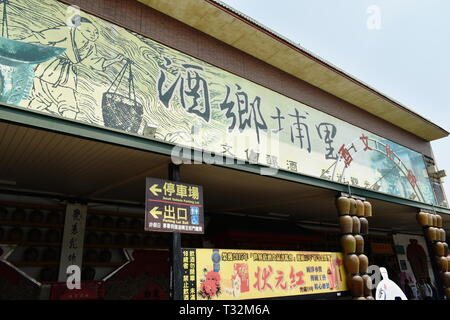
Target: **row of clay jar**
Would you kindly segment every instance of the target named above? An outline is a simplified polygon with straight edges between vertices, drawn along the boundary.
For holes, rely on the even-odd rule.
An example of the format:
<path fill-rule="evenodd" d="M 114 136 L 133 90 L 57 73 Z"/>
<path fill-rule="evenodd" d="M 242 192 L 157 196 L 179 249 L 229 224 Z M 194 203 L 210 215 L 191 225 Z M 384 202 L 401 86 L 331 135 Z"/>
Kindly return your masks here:
<path fill-rule="evenodd" d="M 446 240 L 446 233 L 444 229 L 442 228 L 430 227 L 426 227 L 426 230 L 425 230 L 427 237 L 430 241 L 440 241 L 442 242 Z"/>
<path fill-rule="evenodd" d="M 362 217 L 372 217 L 372 208 L 371 204 L 367 201 L 363 201 L 361 200 L 342 196 L 337 199 L 336 205 L 338 209 L 339 215 L 348 215 Z"/>
<path fill-rule="evenodd" d="M 354 300 L 374 300 L 372 293 L 372 280 L 368 274 L 361 275 L 348 273 L 347 276 L 347 286 Z"/>
<path fill-rule="evenodd" d="M 441 228 L 443 227 L 442 218 L 440 215 L 436 214 L 429 213 L 423 212 L 419 212 L 416 216 L 417 221 L 421 226 L 428 227 L 434 227 Z"/>
<path fill-rule="evenodd" d="M 445 292 L 447 299 L 450 299 L 450 259 L 448 256 L 449 252 L 447 242 L 440 241 L 434 243 L 434 249 L 436 256 L 436 261 L 439 271 L 441 275 L 442 281 L 445 288 Z"/>
<path fill-rule="evenodd" d="M 340 229 L 342 234 L 360 234 L 367 235 L 369 231 L 368 220 L 364 217 L 353 216 L 347 215 L 342 215 L 339 217 L 339 221 Z"/>

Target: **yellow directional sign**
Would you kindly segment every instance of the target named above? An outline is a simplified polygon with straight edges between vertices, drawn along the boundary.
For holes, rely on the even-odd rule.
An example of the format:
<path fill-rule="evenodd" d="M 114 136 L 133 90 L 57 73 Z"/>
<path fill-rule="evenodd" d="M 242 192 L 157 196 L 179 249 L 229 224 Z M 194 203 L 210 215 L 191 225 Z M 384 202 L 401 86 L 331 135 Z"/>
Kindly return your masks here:
<path fill-rule="evenodd" d="M 162 193 L 162 189 L 158 188 L 159 185 L 158 184 L 154 184 L 149 188 L 150 192 L 152 192 L 154 196 L 158 196 L 161 191 Z"/>
<path fill-rule="evenodd" d="M 163 212 L 158 210 L 160 208 L 158 207 L 154 207 L 148 212 L 156 219 L 160 218 L 157 216 L 162 215 Z"/>

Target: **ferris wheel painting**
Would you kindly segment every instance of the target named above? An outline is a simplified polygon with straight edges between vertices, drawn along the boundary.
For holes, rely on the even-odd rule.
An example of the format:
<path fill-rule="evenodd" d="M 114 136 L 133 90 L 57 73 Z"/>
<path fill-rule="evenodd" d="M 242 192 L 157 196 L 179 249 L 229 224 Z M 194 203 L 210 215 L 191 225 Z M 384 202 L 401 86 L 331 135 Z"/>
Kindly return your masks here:
<path fill-rule="evenodd" d="M 395 143 L 372 134 L 362 132 L 359 136 L 339 148 L 338 157 L 329 167 L 322 171 L 322 178 L 327 178 L 331 180 L 376 191 L 431 204 L 436 204 L 435 198 L 429 180 L 426 175 L 426 169 L 422 155 Z M 363 186 L 355 176 L 355 172 L 359 172 L 359 176 L 372 177 L 371 179 L 364 179 Z"/>

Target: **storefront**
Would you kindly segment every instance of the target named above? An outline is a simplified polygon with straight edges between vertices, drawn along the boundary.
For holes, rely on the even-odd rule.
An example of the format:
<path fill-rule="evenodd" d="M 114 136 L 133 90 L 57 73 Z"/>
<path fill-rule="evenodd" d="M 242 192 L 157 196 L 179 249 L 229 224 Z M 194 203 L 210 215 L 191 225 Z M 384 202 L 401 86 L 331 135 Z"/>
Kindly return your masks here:
<path fill-rule="evenodd" d="M 350 256 L 367 256 L 369 264 L 385 267 L 392 279 L 404 288 L 405 278 L 430 278 L 438 297 L 444 299 L 448 270 L 447 257 L 433 249 L 444 242 L 450 213 L 429 142 L 448 136 L 448 132 L 224 5 L 212 0 L 173 1 L 169 2 L 122 0 L 114 8 L 106 1 L 11 0 L 4 6 L 0 69 L 3 81 L 0 114 L 0 171 L 0 299 L 162 299 L 271 298 L 346 299 L 369 296 L 351 291 L 352 281 L 368 275 L 368 270 L 352 272 L 345 261 Z M 191 184 L 202 188 L 203 234 L 144 231 L 146 215 L 167 219 L 172 203 L 166 203 L 163 211 L 146 212 L 146 181 L 148 177 Z M 336 199 L 343 197 L 370 204 L 372 212 L 340 209 Z M 67 289 L 67 270 L 73 265 L 81 267 L 82 290 Z M 357 250 L 343 251 L 341 238 L 353 234 L 366 242 Z M 418 263 L 413 252 L 425 251 L 426 273 L 417 273 Z M 359 226 L 343 232 L 341 222 L 350 217 Z M 429 212 L 431 224 L 418 222 L 417 212 Z M 418 237 L 411 248 L 403 242 Z"/>

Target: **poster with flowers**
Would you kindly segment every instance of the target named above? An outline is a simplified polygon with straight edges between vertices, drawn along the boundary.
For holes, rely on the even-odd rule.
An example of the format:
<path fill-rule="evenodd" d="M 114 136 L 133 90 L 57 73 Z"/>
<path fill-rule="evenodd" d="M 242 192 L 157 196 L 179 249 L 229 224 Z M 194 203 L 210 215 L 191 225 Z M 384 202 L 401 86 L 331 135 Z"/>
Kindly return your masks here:
<path fill-rule="evenodd" d="M 255 250 L 211 249 L 183 249 L 184 295 L 184 300 L 234 300 L 292 296 L 338 292 L 347 290 L 342 253 L 334 252 L 269 251 Z"/>

